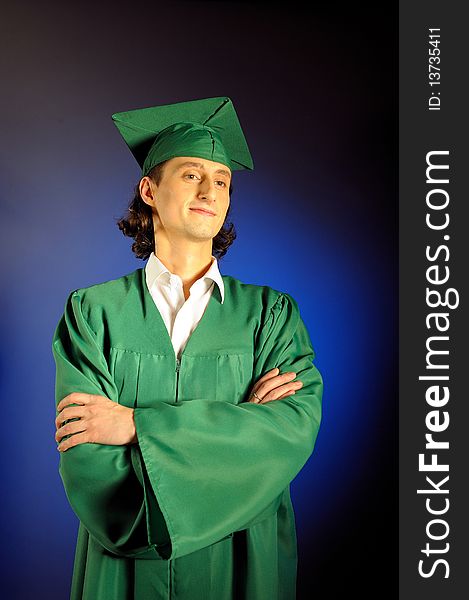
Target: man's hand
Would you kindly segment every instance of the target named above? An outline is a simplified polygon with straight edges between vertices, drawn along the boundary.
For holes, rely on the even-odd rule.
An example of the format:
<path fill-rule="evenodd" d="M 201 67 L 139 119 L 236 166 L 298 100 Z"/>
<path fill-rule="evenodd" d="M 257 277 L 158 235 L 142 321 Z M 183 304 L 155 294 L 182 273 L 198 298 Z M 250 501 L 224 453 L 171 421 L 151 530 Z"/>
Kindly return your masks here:
<path fill-rule="evenodd" d="M 296 390 L 300 389 L 304 383 L 299 380 L 295 381 L 296 373 L 292 372 L 287 372 L 279 374 L 279 368 L 274 368 L 261 377 L 255 384 L 249 395 L 249 402 L 263 404 L 273 400 L 278 400 L 294 394 Z"/>
<path fill-rule="evenodd" d="M 55 421 L 57 430 L 55 437 L 56 441 L 60 441 L 66 435 L 73 434 L 56 448 L 60 451 L 64 451 L 69 448 L 85 442 L 114 445 L 121 445 L 138 443 L 134 421 L 134 410 L 119 404 L 103 396 L 74 392 L 63 398 L 56 407 L 59 413 Z M 78 417 L 79 420 L 69 422 L 63 425 L 64 421 Z M 79 406 L 68 406 L 75 403 Z"/>

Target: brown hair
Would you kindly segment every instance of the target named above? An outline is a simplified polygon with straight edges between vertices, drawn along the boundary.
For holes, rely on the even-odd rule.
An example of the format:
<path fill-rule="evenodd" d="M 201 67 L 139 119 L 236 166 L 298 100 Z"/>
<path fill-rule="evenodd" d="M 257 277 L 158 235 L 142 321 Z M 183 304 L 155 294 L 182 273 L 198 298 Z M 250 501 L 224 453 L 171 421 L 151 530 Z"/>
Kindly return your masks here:
<path fill-rule="evenodd" d="M 131 248 L 137 258 L 147 259 L 155 249 L 153 220 L 151 207 L 142 200 L 139 189 L 139 181 L 135 187 L 133 197 L 129 204 L 126 215 L 121 218 L 117 221 L 117 225 L 125 236 L 132 237 L 134 241 Z M 226 222 L 232 205 L 230 203 L 224 224 L 213 240 L 212 251 L 213 255 L 218 259 L 222 258 L 226 253 L 229 247 L 236 238 L 236 232 L 233 224 Z M 163 161 L 152 168 L 148 175 L 158 186 L 162 178 L 164 167 L 167 161 Z M 230 199 L 234 186 L 230 183 L 229 191 Z"/>

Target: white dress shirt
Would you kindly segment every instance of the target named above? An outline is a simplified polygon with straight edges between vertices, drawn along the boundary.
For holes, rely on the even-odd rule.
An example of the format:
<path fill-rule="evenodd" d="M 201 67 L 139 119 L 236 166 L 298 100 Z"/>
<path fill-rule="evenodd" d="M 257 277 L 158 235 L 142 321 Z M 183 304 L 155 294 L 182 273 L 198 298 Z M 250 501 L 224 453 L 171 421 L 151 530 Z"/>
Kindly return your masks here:
<path fill-rule="evenodd" d="M 147 287 L 163 319 L 172 342 L 176 357 L 179 357 L 188 340 L 201 318 L 206 308 L 216 282 L 220 290 L 222 304 L 224 300 L 224 283 L 218 267 L 218 260 L 212 255 L 212 264 L 206 273 L 192 284 L 189 293 L 189 297 L 185 301 L 182 280 L 178 275 L 171 273 L 156 255 L 152 252 L 145 267 L 145 274 Z"/>

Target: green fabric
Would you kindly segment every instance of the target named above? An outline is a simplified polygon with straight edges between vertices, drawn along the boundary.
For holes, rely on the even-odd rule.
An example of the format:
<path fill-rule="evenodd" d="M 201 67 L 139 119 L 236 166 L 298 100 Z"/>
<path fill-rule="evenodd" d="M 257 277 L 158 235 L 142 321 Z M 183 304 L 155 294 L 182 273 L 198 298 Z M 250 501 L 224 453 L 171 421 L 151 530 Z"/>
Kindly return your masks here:
<path fill-rule="evenodd" d="M 71 292 L 53 338 L 52 349 L 56 365 L 55 404 L 72 391 L 102 395 L 134 409 L 138 444 L 123 446 L 84 443 L 61 453 L 59 470 L 69 502 L 80 521 L 70 600 L 147 600 L 276 600 L 292 600 L 295 596 L 297 557 L 295 525 L 289 485 L 312 454 L 321 419 L 322 377 L 313 362 L 314 351 L 294 298 L 267 286 L 245 284 L 224 274 L 225 300 L 223 305 L 216 285 L 201 320 L 183 350 L 178 375 L 172 342 L 146 285 L 144 268 L 120 278 Z M 293 370 L 305 385 L 293 396 L 261 405 L 247 402 L 250 388 L 264 373 L 278 365 L 280 372 Z"/>
<path fill-rule="evenodd" d="M 203 125 L 191 123 L 176 123 L 163 130 L 156 138 L 152 146 L 144 163 L 142 175 L 147 175 L 153 166 L 170 158 L 178 156 L 199 157 L 221 163 L 230 166 L 231 162 L 218 134 L 213 128 Z"/>
<path fill-rule="evenodd" d="M 231 99 L 227 97 L 216 97 L 132 110 L 113 114 L 112 119 L 127 145 L 142 169 L 142 176 L 146 176 L 156 164 L 177 156 L 200 157 L 227 165 L 232 170 L 248 169 L 253 170 L 253 161 L 242 129 Z"/>

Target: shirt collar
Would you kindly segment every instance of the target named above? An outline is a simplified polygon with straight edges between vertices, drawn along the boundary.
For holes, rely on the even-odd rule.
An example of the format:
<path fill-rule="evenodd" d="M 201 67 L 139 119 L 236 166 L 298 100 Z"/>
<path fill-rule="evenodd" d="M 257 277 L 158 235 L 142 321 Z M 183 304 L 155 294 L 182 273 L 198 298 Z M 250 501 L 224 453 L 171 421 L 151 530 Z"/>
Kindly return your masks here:
<path fill-rule="evenodd" d="M 167 273 L 168 277 L 173 274 L 169 270 L 156 255 L 153 251 L 152 251 L 145 267 L 146 282 L 149 291 L 155 282 L 163 273 Z M 224 299 L 224 283 L 218 267 L 218 261 L 212 254 L 212 264 L 205 274 L 198 280 L 205 279 L 215 282 L 218 286 L 221 297 L 221 302 L 223 305 Z"/>

